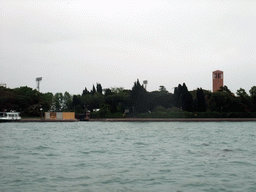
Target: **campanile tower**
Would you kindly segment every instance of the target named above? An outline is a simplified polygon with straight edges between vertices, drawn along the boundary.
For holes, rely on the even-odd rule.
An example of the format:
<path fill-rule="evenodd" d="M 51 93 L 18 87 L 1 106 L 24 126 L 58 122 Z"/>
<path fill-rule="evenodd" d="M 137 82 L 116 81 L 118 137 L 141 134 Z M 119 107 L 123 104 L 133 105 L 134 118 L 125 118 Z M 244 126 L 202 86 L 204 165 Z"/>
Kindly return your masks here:
<path fill-rule="evenodd" d="M 223 71 L 217 70 L 215 71 L 213 71 L 213 92 L 215 92 L 219 90 L 221 86 L 222 88 L 223 86 Z"/>

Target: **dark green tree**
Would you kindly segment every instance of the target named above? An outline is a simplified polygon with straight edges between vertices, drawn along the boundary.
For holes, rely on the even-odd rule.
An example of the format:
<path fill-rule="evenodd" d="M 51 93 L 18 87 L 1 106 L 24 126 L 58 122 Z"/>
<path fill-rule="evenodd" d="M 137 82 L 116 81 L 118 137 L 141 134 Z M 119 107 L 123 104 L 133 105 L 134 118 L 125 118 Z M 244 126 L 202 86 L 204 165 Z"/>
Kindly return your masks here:
<path fill-rule="evenodd" d="M 135 112 L 136 113 L 144 113 L 149 111 L 148 100 L 148 94 L 144 87 L 140 83 L 138 79 L 136 80 L 138 81 L 134 82 L 134 86 L 132 88 L 131 95 L 131 99 L 132 105 Z"/>
<path fill-rule="evenodd" d="M 83 91 L 82 95 L 86 95 L 91 93 L 87 90 L 86 86 L 85 89 Z"/>
<path fill-rule="evenodd" d="M 159 85 L 159 91 L 162 92 L 168 92 L 165 87 L 166 86 L 161 85 L 160 87 Z"/>
<path fill-rule="evenodd" d="M 111 113 L 124 113 L 125 109 L 130 107 L 130 91 L 129 91 L 124 90 L 117 93 L 117 92 L 107 96 L 105 96 L 105 102 L 109 107 L 109 111 L 110 109 Z"/>
<path fill-rule="evenodd" d="M 84 97 L 86 96 L 77 95 L 73 95 L 73 100 L 72 104 L 74 108 L 75 113 L 83 113 L 84 107 L 84 103 L 82 97 Z M 89 94 L 85 95 L 87 96 Z"/>
<path fill-rule="evenodd" d="M 229 88 L 225 85 L 222 87 L 222 85 L 218 91 L 221 91 L 226 92 L 230 94 L 232 94 L 232 93 Z"/>
<path fill-rule="evenodd" d="M 174 107 L 174 95 L 170 93 L 165 89 L 161 89 L 161 87 L 160 86 L 160 91 L 156 91 L 150 92 L 148 94 L 149 105 L 149 109 L 150 111 L 154 111 L 156 108 L 161 106 L 162 107 L 166 109 Z"/>
<path fill-rule="evenodd" d="M 209 111 L 222 112 L 240 112 L 244 111 L 242 106 L 239 102 L 239 99 L 236 97 L 230 92 L 223 91 L 220 91 L 212 93 L 208 102 L 208 109 Z"/>
<path fill-rule="evenodd" d="M 66 91 L 64 94 L 63 99 L 63 110 L 65 111 L 69 111 L 73 109 L 73 102 L 72 104 L 73 99 L 71 95 Z"/>
<path fill-rule="evenodd" d="M 44 112 L 45 111 L 49 111 L 51 109 L 53 98 L 53 94 L 49 92 L 47 93 L 41 94 L 41 96 L 40 105 Z"/>
<path fill-rule="evenodd" d="M 186 111 L 193 112 L 193 98 L 190 92 L 189 91 L 185 91 L 182 95 L 182 110 Z"/>
<path fill-rule="evenodd" d="M 96 91 L 94 84 L 93 87 L 91 91 L 92 96 L 93 95 L 97 92 Z"/>
<path fill-rule="evenodd" d="M 181 96 L 183 92 L 183 88 L 180 83 L 177 88 L 176 86 L 174 89 L 174 103 L 175 107 L 181 108 L 182 107 L 182 103 Z"/>
<path fill-rule="evenodd" d="M 256 112 L 256 86 L 255 86 L 251 87 L 251 89 L 249 91 L 252 101 L 252 111 L 255 112 Z"/>
<path fill-rule="evenodd" d="M 97 83 L 97 87 L 96 85 L 97 89 L 97 92 L 101 94 L 102 94 L 102 88 L 101 84 Z"/>
<path fill-rule="evenodd" d="M 112 95 L 112 93 L 111 89 L 107 88 L 105 91 L 105 96 L 107 96 Z"/>
<path fill-rule="evenodd" d="M 40 116 L 40 110 L 42 107 L 43 111 L 47 111 L 50 109 L 52 102 L 52 97 L 53 97 L 52 93 L 41 93 L 36 90 L 26 86 L 22 87 L 13 89 L 2 87 L 0 87 L 0 111 L 6 111 L 15 110 L 21 112 L 22 117 L 23 116 Z"/>
<path fill-rule="evenodd" d="M 192 112 L 193 110 L 193 98 L 191 93 L 189 92 L 185 83 L 182 84 L 184 85 L 179 84 L 178 87 L 175 88 L 174 93 L 174 102 L 176 107 L 181 108 L 183 109 L 181 110 Z"/>
<path fill-rule="evenodd" d="M 62 111 L 64 106 L 64 98 L 62 93 L 56 93 L 53 98 L 52 106 L 52 110 L 55 111 Z"/>
<path fill-rule="evenodd" d="M 206 110 L 206 106 L 205 95 L 201 87 L 200 90 L 198 87 L 196 94 L 195 105 L 194 110 L 198 112 L 205 112 Z"/>

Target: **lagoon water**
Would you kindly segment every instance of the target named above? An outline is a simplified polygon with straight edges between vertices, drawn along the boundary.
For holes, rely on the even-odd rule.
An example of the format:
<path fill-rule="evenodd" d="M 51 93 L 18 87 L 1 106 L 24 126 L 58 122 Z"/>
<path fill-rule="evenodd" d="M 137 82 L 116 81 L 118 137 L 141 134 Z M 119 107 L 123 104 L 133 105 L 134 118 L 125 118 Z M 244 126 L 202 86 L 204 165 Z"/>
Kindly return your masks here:
<path fill-rule="evenodd" d="M 250 122 L 117 122 L 76 122 L 74 123 L 0 123 L 0 191 L 173 191 L 177 192 L 220 191 L 227 191 L 256 192 L 256 122 Z"/>

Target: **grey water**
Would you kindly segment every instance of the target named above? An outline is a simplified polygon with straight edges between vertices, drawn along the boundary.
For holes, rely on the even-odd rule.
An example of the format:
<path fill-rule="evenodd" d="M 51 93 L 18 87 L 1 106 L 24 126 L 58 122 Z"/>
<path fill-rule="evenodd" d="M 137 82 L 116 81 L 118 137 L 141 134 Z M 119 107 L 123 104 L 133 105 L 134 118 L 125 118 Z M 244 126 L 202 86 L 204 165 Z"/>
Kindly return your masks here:
<path fill-rule="evenodd" d="M 0 191 L 173 191 L 177 192 L 220 191 L 239 191 L 244 192 L 248 191 L 256 192 L 256 122 L 251 122 L 77 122 L 73 123 L 0 123 Z"/>

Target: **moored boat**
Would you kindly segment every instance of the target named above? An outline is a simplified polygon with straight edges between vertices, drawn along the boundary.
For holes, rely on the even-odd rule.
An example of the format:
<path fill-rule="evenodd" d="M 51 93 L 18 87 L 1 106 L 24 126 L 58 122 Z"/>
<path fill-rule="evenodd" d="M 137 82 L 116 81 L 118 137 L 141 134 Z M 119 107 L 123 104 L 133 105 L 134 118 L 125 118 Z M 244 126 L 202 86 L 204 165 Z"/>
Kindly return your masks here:
<path fill-rule="evenodd" d="M 0 122 L 6 122 L 15 121 L 19 121 L 21 119 L 20 114 L 21 113 L 17 112 L 12 111 L 10 112 L 0 112 Z"/>

